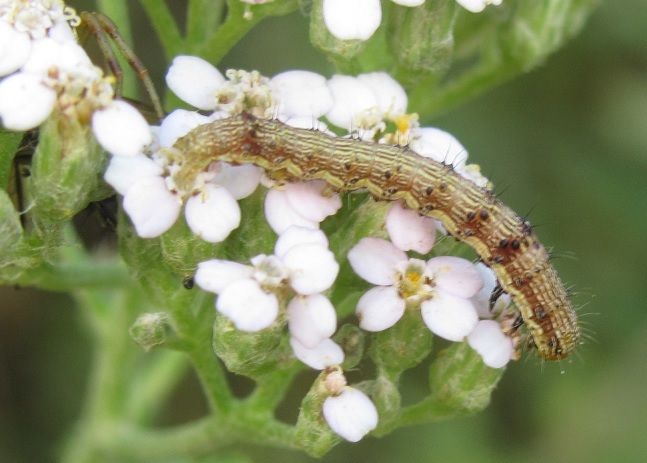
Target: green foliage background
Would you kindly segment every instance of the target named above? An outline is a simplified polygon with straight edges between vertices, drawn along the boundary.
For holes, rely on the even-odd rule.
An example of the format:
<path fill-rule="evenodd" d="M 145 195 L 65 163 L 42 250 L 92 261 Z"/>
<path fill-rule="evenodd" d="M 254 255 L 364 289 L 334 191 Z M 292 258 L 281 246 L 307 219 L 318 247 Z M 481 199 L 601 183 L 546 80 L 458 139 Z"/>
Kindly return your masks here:
<path fill-rule="evenodd" d="M 509 367 L 494 395 L 492 405 L 478 416 L 398 430 L 383 439 L 368 438 L 358 444 L 340 444 L 323 461 L 389 462 L 393 461 L 442 462 L 574 462 L 643 461 L 647 452 L 647 393 L 647 207 L 647 4 L 642 0 L 618 0 L 601 4 L 580 35 L 547 60 L 543 66 L 436 119 L 422 122 L 452 131 L 503 193 L 502 199 L 518 212 L 528 211 L 544 243 L 555 246 L 559 273 L 579 294 L 575 300 L 590 338 L 569 363 L 541 364 L 533 354 Z M 0 462 L 56 462 L 57 446 L 71 428 L 80 409 L 87 371 L 92 360 L 89 343 L 80 330 L 79 315 L 67 297 L 6 286 L 0 292 Z M 246 37 L 219 67 L 257 69 L 267 76 L 289 68 L 313 69 L 329 75 L 332 71 L 321 55 L 309 46 L 307 22 L 298 14 L 269 19 Z M 162 422 L 181 422 L 199 416 L 205 411 L 200 389 L 189 375 L 169 405 Z M 165 66 L 144 24 L 134 39 L 141 59 L 152 68 L 154 79 L 159 83 Z M 316 461 L 301 453 L 264 448 L 251 448 L 252 461 L 286 463 Z M 426 382 L 413 374 L 405 377 L 413 394 Z M 226 459 L 203 459 L 198 461 L 248 461 L 234 448 Z M 294 392 L 297 404 L 308 388 L 308 377 Z M 78 1 L 78 9 L 91 9 L 89 2 Z"/>

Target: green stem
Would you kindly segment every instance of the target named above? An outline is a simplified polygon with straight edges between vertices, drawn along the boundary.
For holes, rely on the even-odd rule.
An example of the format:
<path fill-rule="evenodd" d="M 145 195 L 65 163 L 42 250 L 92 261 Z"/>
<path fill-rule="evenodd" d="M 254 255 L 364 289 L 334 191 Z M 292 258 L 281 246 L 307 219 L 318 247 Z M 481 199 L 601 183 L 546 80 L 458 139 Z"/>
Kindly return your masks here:
<path fill-rule="evenodd" d="M 100 264 L 87 262 L 75 264 L 64 263 L 55 265 L 43 263 L 36 267 L 26 270 L 16 268 L 13 272 L 9 269 L 3 269 L 4 274 L 15 273 L 18 277 L 5 280 L 13 284 L 24 286 L 30 286 L 52 291 L 63 292 L 73 291 L 82 288 L 91 289 L 119 287 L 129 284 L 131 280 L 123 263 L 119 261 L 112 261 Z"/>
<path fill-rule="evenodd" d="M 182 52 L 186 52 L 185 47 L 185 40 L 181 35 L 176 22 L 169 8 L 165 2 L 157 0 L 140 0 L 141 4 L 152 23 L 163 48 L 166 61 L 170 61 L 174 56 Z"/>

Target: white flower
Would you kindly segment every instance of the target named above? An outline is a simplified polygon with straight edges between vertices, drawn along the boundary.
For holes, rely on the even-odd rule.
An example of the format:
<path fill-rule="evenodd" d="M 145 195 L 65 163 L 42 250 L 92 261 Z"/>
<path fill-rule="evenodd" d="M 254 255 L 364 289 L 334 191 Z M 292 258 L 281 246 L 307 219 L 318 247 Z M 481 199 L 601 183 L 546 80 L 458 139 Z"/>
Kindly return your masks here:
<path fill-rule="evenodd" d="M 292 337 L 297 340 L 305 347 L 309 349 L 313 349 L 326 338 L 330 338 L 335 332 L 337 324 L 336 311 L 328 299 L 319 293 L 307 296 L 297 296 L 292 299 L 288 305 L 287 309 L 288 319 L 288 326 Z"/>
<path fill-rule="evenodd" d="M 351 40 L 355 39 L 366 40 L 372 36 L 379 26 L 381 21 L 382 16 L 380 0 L 323 0 L 323 18 L 327 28 L 337 38 L 343 40 Z"/>
<path fill-rule="evenodd" d="M 270 79 L 269 84 L 272 91 L 272 97 L 277 103 L 277 115 L 289 118 L 296 116 L 303 116 L 308 117 L 312 120 L 322 116 L 332 107 L 332 96 L 326 82 L 326 78 L 313 72 L 300 70 L 293 70 L 281 73 Z"/>
<path fill-rule="evenodd" d="M 500 5 L 502 2 L 502 0 L 456 0 L 461 6 L 471 12 L 477 13 L 483 11 L 485 7 L 491 4 L 494 5 Z"/>
<path fill-rule="evenodd" d="M 375 238 L 363 238 L 348 254 L 349 263 L 355 272 L 365 280 L 379 286 L 371 289 L 359 299 L 356 311 L 362 328 L 371 331 L 381 331 L 394 325 L 401 317 L 407 306 L 420 307 L 424 321 L 431 331 L 448 340 L 459 341 L 469 334 L 478 321 L 477 311 L 469 299 L 481 289 L 482 282 L 475 267 L 467 260 L 456 257 L 435 257 L 426 262 L 416 259 L 409 259 L 404 252 L 388 241 Z"/>
<path fill-rule="evenodd" d="M 115 100 L 108 106 L 92 113 L 92 129 L 97 140 L 105 150 L 116 156 L 134 156 L 142 152 L 144 148 L 152 142 L 152 133 L 144 117 L 131 105 L 123 101 Z"/>
<path fill-rule="evenodd" d="M 0 115 L 4 127 L 10 130 L 23 131 L 37 127 L 49 116 L 56 102 L 56 92 L 42 83 L 42 79 L 34 74 L 18 73 L 5 78 L 0 83 Z"/>
<path fill-rule="evenodd" d="M 305 364 L 314 369 L 323 370 L 332 366 L 341 364 L 344 360 L 344 353 L 340 346 L 328 338 L 323 340 L 318 344 L 312 348 L 308 348 L 302 344 L 296 338 L 290 337 L 290 343 L 295 357 Z"/>
<path fill-rule="evenodd" d="M 218 104 L 216 97 L 216 92 L 222 87 L 225 82 L 225 78 L 220 71 L 208 62 L 196 56 L 175 56 L 166 76 L 166 82 L 170 89 L 180 98 L 191 105 L 200 109 L 208 110 L 212 110 L 216 108 Z"/>
<path fill-rule="evenodd" d="M 413 139 L 411 143 L 411 149 L 424 157 L 427 157 L 439 162 L 451 164 L 456 168 L 464 166 L 468 156 L 467 151 L 459 141 L 449 133 L 440 129 L 431 127 L 423 127 L 416 129 L 413 133 Z"/>
<path fill-rule="evenodd" d="M 325 399 L 323 406 L 323 415 L 331 429 L 337 434 L 343 438 L 351 442 L 356 442 L 360 440 L 368 433 L 377 427 L 378 421 L 378 415 L 377 410 L 372 402 L 364 393 L 347 385 L 340 394 L 331 396 Z"/>
<path fill-rule="evenodd" d="M 0 21 L 0 76 L 4 76 L 12 73 L 18 70 L 28 59 L 31 48 L 31 41 L 29 35 L 25 32 L 19 32 L 4 21 Z"/>
<path fill-rule="evenodd" d="M 268 192 L 265 201 L 265 214 L 270 227 L 279 234 L 294 225 L 310 228 L 318 228 L 320 222 L 330 215 L 334 214 L 341 206 L 341 199 L 337 193 L 325 197 L 323 193 L 327 186 L 325 182 L 321 180 L 316 181 L 289 183 L 285 185 L 280 189 L 273 189 Z"/>
<path fill-rule="evenodd" d="M 185 206 L 185 217 L 190 229 L 198 236 L 208 242 L 215 243 L 224 241 L 230 233 L 240 225 L 241 213 L 238 203 L 227 189 L 221 186 L 213 184 L 206 184 L 202 190 L 188 199 Z"/>
<path fill-rule="evenodd" d="M 146 176 L 136 182 L 128 189 L 123 201 L 124 210 L 129 216 L 139 236 L 145 238 L 153 238 L 158 236 L 170 229 L 177 219 L 181 210 L 181 202 L 179 198 L 168 190 L 163 178 L 158 176 Z"/>
<path fill-rule="evenodd" d="M 342 40 L 366 40 L 372 36 L 379 26 L 382 18 L 381 5 L 380 0 L 323 0 L 323 13 L 324 23 L 332 35 Z M 480 12 L 489 4 L 499 5 L 503 0 L 455 0 L 464 8 L 472 12 Z M 425 0 L 392 0 L 397 4 L 409 7 L 421 6 Z"/>
<path fill-rule="evenodd" d="M 332 253 L 327 248 L 327 240 L 320 230 L 307 231 L 289 230 L 276 241 L 275 255 L 258 255 L 251 259 L 251 266 L 245 266 L 222 260 L 210 260 L 199 264 L 195 279 L 196 283 L 203 289 L 217 293 L 216 309 L 227 315 L 241 331 L 258 331 L 268 327 L 273 323 L 277 315 L 278 300 L 274 292 L 287 285 L 298 295 L 309 296 L 293 302 L 289 313 L 299 312 L 292 328 L 297 337 L 304 338 L 317 333 L 319 339 L 327 338 L 334 330 L 334 325 L 331 331 L 334 310 L 325 297 L 314 296 L 330 287 L 337 275 L 339 268 Z M 254 300 L 254 318 L 249 315 L 249 302 Z M 241 291 L 240 281 L 251 281 L 244 286 L 245 291 Z M 311 321 L 321 326 L 303 327 Z M 313 314 L 312 311 L 327 311 L 328 313 Z M 240 304 L 235 303 L 240 298 Z"/>
<path fill-rule="evenodd" d="M 501 368 L 507 364 L 514 356 L 514 347 L 513 340 L 502 332 L 499 323 L 493 320 L 481 320 L 467 338 L 468 344 L 482 357 L 485 364 L 492 368 Z"/>
<path fill-rule="evenodd" d="M 490 298 L 497 285 L 497 280 L 493 271 L 483 263 L 477 263 L 476 268 L 483 282 L 483 287 L 478 293 L 471 298 L 472 302 L 476 308 L 480 318 L 489 318 L 500 313 L 511 304 L 511 299 L 509 295 L 505 293 L 498 297 L 494 304 L 494 307 L 490 308 Z"/>

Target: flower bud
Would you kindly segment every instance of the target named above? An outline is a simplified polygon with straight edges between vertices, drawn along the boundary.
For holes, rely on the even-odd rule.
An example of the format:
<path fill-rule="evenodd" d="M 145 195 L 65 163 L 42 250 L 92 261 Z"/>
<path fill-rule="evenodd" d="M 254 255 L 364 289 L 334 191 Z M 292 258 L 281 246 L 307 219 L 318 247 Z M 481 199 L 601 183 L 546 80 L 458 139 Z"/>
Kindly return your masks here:
<path fill-rule="evenodd" d="M 106 159 L 93 137 L 89 125 L 84 124 L 74 117 L 69 118 L 55 111 L 41 128 L 38 147 L 33 158 L 31 176 L 33 206 L 30 210 L 37 228 L 41 233 L 51 229 L 51 224 L 69 220 L 90 202 L 102 199 L 108 195 L 108 190 L 101 191 L 102 184 L 100 173 L 103 169 Z"/>
<path fill-rule="evenodd" d="M 330 392 L 326 386 L 326 380 L 330 374 L 334 373 L 338 370 L 326 371 L 321 372 L 302 401 L 296 426 L 295 443 L 313 456 L 322 456 L 341 440 L 331 429 L 322 414 L 322 409 L 324 401 L 330 396 Z"/>
<path fill-rule="evenodd" d="M 366 41 L 358 39 L 343 40 L 334 36 L 329 30 L 325 23 L 323 13 L 323 0 L 315 0 L 312 5 L 310 27 L 310 38 L 312 43 L 321 50 L 328 55 L 329 59 L 334 60 L 350 60 L 363 50 Z"/>
<path fill-rule="evenodd" d="M 16 251 L 18 245 L 22 239 L 22 229 L 18 215 L 9 196 L 4 190 L 0 190 L 0 257 L 2 264 L 7 259 L 11 259 L 11 257 Z"/>
<path fill-rule="evenodd" d="M 295 361 L 287 337 L 283 335 L 283 326 L 276 323 L 266 329 L 256 332 L 244 332 L 236 329 L 228 318 L 218 313 L 215 320 L 213 335 L 213 348 L 215 353 L 225 364 L 228 370 L 234 373 L 253 378 L 278 370 L 285 369 Z"/>
<path fill-rule="evenodd" d="M 140 315 L 133 325 L 130 327 L 129 332 L 130 335 L 136 343 L 148 351 L 154 347 L 166 343 L 167 336 L 171 329 L 168 320 L 168 314 L 163 312 L 157 313 L 147 313 Z"/>
<path fill-rule="evenodd" d="M 427 1 L 422 5 L 414 8 L 392 5 L 387 37 L 395 57 L 399 64 L 410 71 L 426 71 L 439 74 L 446 70 L 451 63 L 454 43 L 453 30 L 456 13 L 455 0 L 436 0 L 434 1 Z"/>
<path fill-rule="evenodd" d="M 438 358 L 430 366 L 430 385 L 433 399 L 450 410 L 463 414 L 473 414 L 485 408 L 489 403 L 491 395 L 505 369 L 493 369 L 485 365 L 480 355 L 465 342 L 453 344 L 439 354 Z"/>

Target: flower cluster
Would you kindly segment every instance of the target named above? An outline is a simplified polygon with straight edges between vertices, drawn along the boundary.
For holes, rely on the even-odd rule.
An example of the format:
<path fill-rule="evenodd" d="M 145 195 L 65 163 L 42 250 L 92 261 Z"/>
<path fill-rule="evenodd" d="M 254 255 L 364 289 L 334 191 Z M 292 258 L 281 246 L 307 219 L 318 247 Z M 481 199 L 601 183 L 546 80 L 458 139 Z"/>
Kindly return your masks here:
<path fill-rule="evenodd" d="M 186 223 L 195 234 L 210 242 L 222 242 L 242 221 L 237 200 L 253 193 L 260 183 L 269 189 L 265 196 L 265 217 L 278 236 L 272 255 L 259 254 L 244 263 L 215 259 L 199 263 L 195 279 L 200 288 L 217 294 L 215 309 L 228 318 L 236 329 L 253 333 L 275 326 L 287 325 L 294 356 L 314 369 L 336 369 L 344 360 L 344 351 L 331 338 L 337 329 L 336 310 L 324 293 L 331 288 L 339 270 L 320 223 L 342 207 L 340 196 L 329 191 L 323 181 L 280 183 L 264 177 L 262 169 L 252 166 L 235 166 L 215 160 L 203 171 L 195 174 L 189 187 L 179 185 L 173 176 L 180 168 L 174 143 L 197 126 L 246 111 L 260 117 L 273 117 L 291 126 L 327 131 L 329 124 L 370 142 L 398 144 L 404 142 L 421 155 L 443 162 L 451 162 L 457 172 L 483 187 L 489 183 L 476 167 L 466 164 L 467 152 L 453 136 L 436 128 L 419 127 L 417 115 L 407 113 L 407 96 L 401 86 L 387 74 L 378 72 L 356 76 L 336 75 L 329 79 L 308 71 L 287 71 L 269 79 L 256 72 L 228 71 L 225 76 L 208 63 L 193 56 L 176 57 L 167 75 L 167 84 L 181 98 L 202 111 L 175 110 L 155 130 L 155 142 L 135 156 L 114 155 L 104 177 L 124 198 L 124 208 L 141 237 L 156 237 L 171 228 L 183 209 Z M 502 367 L 513 356 L 514 344 L 487 310 L 480 322 L 477 308 L 484 283 L 477 267 L 465 259 L 439 256 L 426 261 L 406 257 L 407 250 L 427 255 L 434 245 L 437 222 L 395 203 L 386 217 L 386 226 L 392 241 L 365 237 L 347 254 L 351 266 L 362 278 L 376 285 L 361 298 L 356 309 L 361 329 L 379 331 L 393 326 L 407 309 L 421 309 L 424 322 L 437 335 L 455 341 L 467 340 L 490 367 Z M 358 435 L 337 430 L 337 409 L 352 410 L 344 402 L 364 401 L 355 389 L 339 389 L 328 401 L 323 414 L 333 429 L 348 440 L 357 440 L 373 428 L 367 427 Z"/>
<path fill-rule="evenodd" d="M 125 102 L 114 99 L 113 80 L 104 76 L 100 68 L 94 66 L 84 50 L 76 41 L 72 26 L 77 26 L 81 21 L 74 11 L 59 0 L 28 0 L 24 1 L 3 1 L 0 5 L 0 78 L 0 117 L 5 128 L 18 131 L 29 130 L 42 124 L 55 109 L 67 118 L 79 120 L 83 124 L 91 123 L 96 139 L 111 153 L 134 154 L 140 151 L 151 142 L 151 132 L 146 122 L 139 112 Z"/>
<path fill-rule="evenodd" d="M 381 0 L 323 0 L 323 18 L 327 28 L 337 38 L 343 40 L 366 40 L 370 38 L 380 25 L 382 18 Z M 464 9 L 475 13 L 483 11 L 488 4 L 500 5 L 503 0 L 456 0 Z M 426 0 L 391 0 L 397 4 L 408 7 L 416 7 L 424 4 Z"/>

